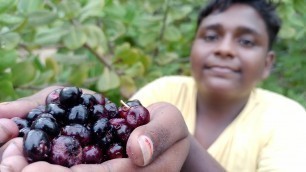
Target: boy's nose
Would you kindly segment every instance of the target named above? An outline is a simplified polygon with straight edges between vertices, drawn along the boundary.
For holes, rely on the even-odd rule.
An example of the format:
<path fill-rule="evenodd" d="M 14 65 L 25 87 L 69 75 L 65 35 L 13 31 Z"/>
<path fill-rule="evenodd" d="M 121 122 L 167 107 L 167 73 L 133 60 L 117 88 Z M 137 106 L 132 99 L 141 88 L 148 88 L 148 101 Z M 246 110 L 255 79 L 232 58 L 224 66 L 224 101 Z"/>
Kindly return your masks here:
<path fill-rule="evenodd" d="M 234 42 L 230 35 L 223 37 L 219 42 L 216 47 L 215 51 L 215 55 L 223 58 L 231 58 L 235 56 Z"/>

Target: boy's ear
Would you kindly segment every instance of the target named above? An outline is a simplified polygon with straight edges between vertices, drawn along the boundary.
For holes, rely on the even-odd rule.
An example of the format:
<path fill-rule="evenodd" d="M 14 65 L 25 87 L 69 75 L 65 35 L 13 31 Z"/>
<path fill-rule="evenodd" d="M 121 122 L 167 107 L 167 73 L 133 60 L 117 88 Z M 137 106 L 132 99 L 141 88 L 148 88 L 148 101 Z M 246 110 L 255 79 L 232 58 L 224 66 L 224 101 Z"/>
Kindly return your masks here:
<path fill-rule="evenodd" d="M 275 59 L 276 58 L 275 55 L 274 51 L 269 51 L 267 54 L 266 58 L 265 59 L 265 66 L 264 71 L 262 77 L 262 79 L 264 79 L 268 78 L 274 65 Z"/>

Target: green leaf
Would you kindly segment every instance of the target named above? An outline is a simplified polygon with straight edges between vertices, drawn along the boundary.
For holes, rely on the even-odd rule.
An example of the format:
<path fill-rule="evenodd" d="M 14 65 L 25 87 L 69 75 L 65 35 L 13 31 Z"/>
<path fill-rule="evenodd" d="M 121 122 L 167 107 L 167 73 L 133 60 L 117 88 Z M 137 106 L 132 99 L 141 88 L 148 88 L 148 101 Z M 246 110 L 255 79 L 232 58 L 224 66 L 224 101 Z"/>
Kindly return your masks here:
<path fill-rule="evenodd" d="M 102 92 L 106 91 L 119 87 L 120 83 L 120 81 L 119 77 L 115 72 L 111 71 L 107 68 L 104 68 L 104 72 L 103 73 L 99 78 L 96 86 L 98 91 Z"/>
<path fill-rule="evenodd" d="M 0 24 L 6 25 L 10 25 L 21 24 L 24 20 L 23 18 L 15 15 L 7 14 L 1 14 L 0 17 Z"/>
<path fill-rule="evenodd" d="M 136 49 L 131 47 L 129 44 L 126 43 L 116 48 L 115 53 L 115 59 L 113 60 L 129 65 L 131 65 L 135 63 L 139 60 L 139 56 L 140 52 Z"/>
<path fill-rule="evenodd" d="M 72 72 L 68 79 L 69 83 L 70 83 L 76 86 L 81 86 L 88 77 L 88 70 L 89 70 L 88 66 L 83 65 L 73 68 Z"/>
<path fill-rule="evenodd" d="M 17 8 L 20 13 L 24 14 L 28 14 L 35 11 L 39 10 L 43 7 L 44 3 L 44 1 L 42 0 L 18 0 Z"/>
<path fill-rule="evenodd" d="M 60 5 L 59 3 L 59 8 L 58 8 L 60 11 L 61 15 L 65 16 L 65 18 L 70 19 L 76 18 L 80 13 L 81 9 L 81 5 L 79 1 L 73 0 L 64 0 L 66 1 L 62 1 Z"/>
<path fill-rule="evenodd" d="M 17 56 L 17 52 L 14 50 L 7 51 L 1 50 L 0 51 L 0 72 L 5 70 L 5 69 L 10 67 L 14 65 L 16 62 Z"/>
<path fill-rule="evenodd" d="M 28 24 L 32 26 L 36 26 L 45 25 L 49 24 L 56 20 L 57 16 L 57 14 L 49 11 L 43 10 L 39 10 L 41 11 L 37 11 L 31 12 L 28 16 Z"/>
<path fill-rule="evenodd" d="M 42 30 L 38 30 L 36 34 L 34 39 L 34 43 L 41 45 L 53 45 L 61 41 L 62 37 L 68 33 L 69 31 L 66 29 L 62 27 L 56 27 L 54 28 L 46 29 Z"/>
<path fill-rule="evenodd" d="M 57 74 L 58 75 L 60 71 L 59 65 L 55 59 L 51 57 L 50 58 L 46 58 L 45 61 L 45 66 L 46 70 L 48 70 L 52 71 L 53 75 L 51 76 L 51 80 L 54 80 Z"/>
<path fill-rule="evenodd" d="M 125 70 L 125 74 L 126 74 L 132 77 L 140 77 L 144 75 L 144 71 L 145 71 L 143 64 L 140 62 L 136 62 L 136 63 L 132 65 L 132 66 Z"/>
<path fill-rule="evenodd" d="M 0 13 L 2 13 L 6 11 L 14 5 L 15 0 L 0 0 Z"/>
<path fill-rule="evenodd" d="M 4 50 L 9 50 L 13 49 L 19 44 L 20 40 L 20 35 L 18 33 L 10 32 L 9 33 L 3 34 L 0 35 L 0 46 L 1 46 L 0 48 Z"/>
<path fill-rule="evenodd" d="M 15 93 L 13 85 L 11 81 L 7 80 L 0 80 L 0 101 L 3 100 L 12 99 L 15 95 Z"/>
<path fill-rule="evenodd" d="M 92 1 L 88 1 L 88 3 L 81 9 L 80 14 L 80 21 L 82 22 L 91 17 L 102 17 L 103 15 L 104 0 L 90 0 Z"/>
<path fill-rule="evenodd" d="M 169 26 L 166 28 L 164 36 L 165 40 L 170 41 L 179 41 L 177 40 L 181 39 L 182 35 L 181 36 L 180 30 L 179 30 L 175 27 L 171 25 L 172 26 Z"/>
<path fill-rule="evenodd" d="M 51 79 L 53 75 L 53 71 L 48 71 L 40 72 L 38 71 L 36 76 L 34 80 L 34 81 L 31 82 L 32 85 L 42 85 L 49 82 Z"/>
<path fill-rule="evenodd" d="M 104 49 L 107 49 L 107 42 L 106 38 L 102 29 L 95 25 L 86 25 L 88 26 L 84 26 L 84 31 L 87 37 L 87 41 L 85 42 L 92 48 L 98 48 L 96 47 L 100 46 Z"/>
<path fill-rule="evenodd" d="M 66 35 L 65 35 L 63 39 L 64 43 L 65 46 L 69 49 L 74 50 L 79 48 L 83 46 L 87 39 L 86 34 L 85 35 L 84 30 L 78 27 L 71 27 L 70 32 Z"/>
<path fill-rule="evenodd" d="M 121 86 L 120 87 L 120 92 L 123 97 L 128 98 L 132 96 L 132 94 L 134 94 L 136 92 L 137 88 L 135 83 L 132 77 L 125 75 L 123 76 L 121 76 L 120 79 Z"/>
<path fill-rule="evenodd" d="M 175 60 L 178 59 L 178 55 L 176 53 L 172 53 L 168 52 L 170 53 L 163 54 L 159 56 L 156 60 L 159 65 L 166 65 L 171 63 Z"/>
<path fill-rule="evenodd" d="M 19 86 L 26 85 L 34 79 L 36 74 L 36 70 L 34 66 L 31 62 L 32 61 L 25 61 L 15 64 L 12 68 L 12 79 L 14 86 Z"/>
<path fill-rule="evenodd" d="M 191 6 L 183 5 L 185 6 L 181 6 L 177 8 L 170 8 L 169 18 L 171 19 L 168 19 L 172 21 L 170 22 L 176 21 L 174 20 L 179 20 L 184 19 L 188 17 L 189 13 L 191 13 L 193 9 L 192 8 Z"/>
<path fill-rule="evenodd" d="M 154 43 L 156 43 L 157 38 L 157 34 L 156 33 L 148 32 L 149 33 L 144 33 L 140 35 L 139 34 L 138 40 L 139 44 L 144 47 L 146 47 Z"/>

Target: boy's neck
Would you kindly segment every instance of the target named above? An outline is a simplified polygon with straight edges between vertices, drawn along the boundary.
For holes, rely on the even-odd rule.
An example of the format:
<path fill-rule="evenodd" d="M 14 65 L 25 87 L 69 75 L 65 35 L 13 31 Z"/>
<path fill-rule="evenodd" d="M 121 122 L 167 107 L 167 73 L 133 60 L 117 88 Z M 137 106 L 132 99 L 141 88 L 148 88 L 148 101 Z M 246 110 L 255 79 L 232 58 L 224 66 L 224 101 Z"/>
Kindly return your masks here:
<path fill-rule="evenodd" d="M 242 110 L 245 106 L 249 98 L 249 95 L 241 97 L 237 97 L 229 99 L 230 98 L 226 99 L 224 97 L 212 98 L 202 96 L 198 93 L 197 100 L 197 114 L 206 116 L 206 118 L 208 118 L 216 120 L 224 120 L 229 121 L 227 120 L 233 121 L 236 117 Z"/>

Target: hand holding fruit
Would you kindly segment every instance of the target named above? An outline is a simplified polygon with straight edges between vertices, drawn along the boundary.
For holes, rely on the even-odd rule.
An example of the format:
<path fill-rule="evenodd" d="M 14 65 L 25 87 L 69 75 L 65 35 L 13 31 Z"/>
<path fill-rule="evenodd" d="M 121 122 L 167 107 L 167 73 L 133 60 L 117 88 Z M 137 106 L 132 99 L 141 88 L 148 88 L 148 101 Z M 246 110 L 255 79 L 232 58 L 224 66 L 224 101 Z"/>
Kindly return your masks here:
<path fill-rule="evenodd" d="M 175 107 L 166 103 L 158 103 L 148 107 L 151 114 L 151 121 L 147 124 L 136 121 L 147 120 L 144 116 L 134 114 L 142 114 L 133 112 L 139 104 L 136 102 L 127 101 L 126 105 L 119 107 L 119 115 L 118 119 L 108 119 L 113 128 L 118 128 L 117 135 L 121 135 L 123 140 L 127 141 L 126 146 L 126 151 L 130 158 L 125 158 L 113 159 L 105 162 L 100 165 L 84 164 L 70 167 L 75 170 L 81 169 L 101 170 L 107 170 L 110 168 L 115 171 L 122 169 L 140 170 L 146 170 L 159 168 L 167 166 L 172 170 L 175 168 L 179 169 L 186 157 L 189 143 L 186 139 L 188 132 L 180 113 Z M 22 140 L 17 138 L 4 145 L 0 150 L 0 153 L 3 154 L 1 166 L 5 165 L 16 170 L 25 169 L 31 171 L 47 166 L 51 170 L 67 170 L 67 168 L 61 166 L 55 165 L 40 161 L 29 165 L 23 155 L 22 148 Z M 1 118 L 25 117 L 25 115 L 39 104 L 41 104 L 50 92 L 56 88 L 50 87 L 34 95 L 20 100 L 0 105 L 0 112 Z M 5 134 L 0 137 L 0 143 L 6 142 L 9 138 L 17 136 L 18 131 L 16 125 L 7 119 L 0 119 L 0 132 Z M 71 120 L 80 122 L 81 123 L 90 119 L 76 114 L 80 109 L 70 115 Z M 62 129 L 61 133 L 68 132 L 70 127 L 74 128 L 70 133 L 75 130 L 86 131 L 78 125 L 72 124 Z M 93 108 L 96 112 L 95 118 L 102 118 L 101 123 L 103 122 L 103 108 L 97 106 Z M 19 148 L 13 151 L 5 150 L 10 142 Z M 52 105 L 48 109 L 57 109 L 56 114 L 62 112 L 56 106 Z M 91 96 L 84 96 L 84 101 L 90 104 Z M 92 146 L 82 150 L 94 150 L 99 151 L 96 147 Z M 131 130 L 133 130 L 129 138 L 125 135 Z M 85 89 L 84 93 L 93 94 L 93 92 L 89 92 Z M 47 100 L 47 103 L 54 103 L 53 100 Z M 110 105 L 109 110 L 114 109 L 114 106 Z M 98 133 L 102 128 L 96 127 Z M 138 107 L 138 111 L 146 111 Z M 173 164 L 174 159 L 179 164 Z M 19 159 L 18 164 L 16 166 L 16 159 Z M 124 122 L 119 118 L 126 118 Z M 54 133 L 59 133 L 55 129 Z M 139 124 L 144 126 L 137 127 Z M 173 166 L 168 164 L 172 162 Z M 65 106 L 72 106 L 68 104 Z M 146 167 L 140 167 L 146 165 Z M 45 116 L 44 118 L 49 118 Z"/>

